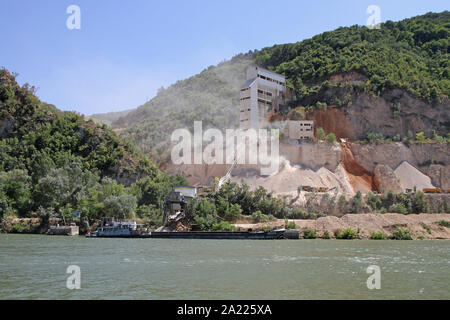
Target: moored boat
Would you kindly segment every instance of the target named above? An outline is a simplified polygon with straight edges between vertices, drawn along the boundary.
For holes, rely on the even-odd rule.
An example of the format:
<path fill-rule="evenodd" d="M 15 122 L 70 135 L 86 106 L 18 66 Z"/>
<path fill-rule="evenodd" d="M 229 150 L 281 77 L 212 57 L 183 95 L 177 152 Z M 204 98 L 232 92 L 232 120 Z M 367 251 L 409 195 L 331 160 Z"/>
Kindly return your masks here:
<path fill-rule="evenodd" d="M 102 218 L 100 226 L 92 233 L 88 232 L 85 237 L 89 237 L 120 238 L 136 238 L 149 237 L 149 233 L 144 229 L 139 229 L 135 221 L 131 222 L 114 221 L 114 218 Z"/>

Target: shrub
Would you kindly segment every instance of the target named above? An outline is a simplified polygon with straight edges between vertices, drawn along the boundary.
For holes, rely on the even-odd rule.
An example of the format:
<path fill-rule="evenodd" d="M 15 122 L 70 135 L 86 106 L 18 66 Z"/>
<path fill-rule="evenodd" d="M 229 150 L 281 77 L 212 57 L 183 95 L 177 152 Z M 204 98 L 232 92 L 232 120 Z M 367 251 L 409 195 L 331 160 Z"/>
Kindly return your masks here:
<path fill-rule="evenodd" d="M 325 140 L 326 139 L 326 135 L 324 130 L 322 129 L 324 128 L 319 127 L 316 131 L 316 135 L 317 139 L 321 140 Z"/>
<path fill-rule="evenodd" d="M 212 230 L 217 231 L 237 231 L 237 228 L 233 225 L 226 221 L 222 221 L 213 225 Z"/>
<path fill-rule="evenodd" d="M 383 240 L 387 239 L 387 235 L 383 232 L 382 231 L 378 232 L 374 231 L 370 233 L 370 239 L 377 240 Z"/>
<path fill-rule="evenodd" d="M 351 211 L 353 213 L 357 213 L 361 212 L 363 206 L 363 202 L 362 195 L 360 191 L 359 190 L 352 200 L 352 204 Z"/>
<path fill-rule="evenodd" d="M 420 192 L 415 193 L 413 199 L 413 203 L 412 205 L 414 214 L 415 213 L 425 213 L 429 211 L 429 204 L 426 198 L 425 197 L 424 193 L 419 191 Z"/>
<path fill-rule="evenodd" d="M 262 214 L 261 211 L 257 210 L 252 214 L 252 218 L 254 221 L 255 222 L 266 222 L 270 221 L 270 216 L 268 215 Z"/>
<path fill-rule="evenodd" d="M 431 228 L 427 225 L 424 223 L 422 222 L 420 223 L 423 228 L 428 232 L 426 233 L 432 234 Z"/>
<path fill-rule="evenodd" d="M 408 212 L 404 205 L 401 203 L 395 203 L 397 204 L 393 204 L 389 209 L 389 212 L 396 213 L 404 214 L 408 214 Z"/>
<path fill-rule="evenodd" d="M 347 228 L 346 228 L 340 232 L 337 233 L 336 236 L 337 239 L 355 239 L 357 236 L 357 232 L 351 228 L 349 227 Z"/>
<path fill-rule="evenodd" d="M 375 211 L 379 208 L 381 207 L 382 202 L 380 198 L 376 196 L 370 191 L 369 191 L 366 196 L 366 203 Z"/>
<path fill-rule="evenodd" d="M 378 213 L 382 214 L 387 213 L 387 211 L 385 207 L 382 207 L 379 211 L 378 209 Z"/>
<path fill-rule="evenodd" d="M 304 239 L 315 239 L 317 238 L 317 234 L 315 230 L 311 229 L 306 229 L 303 231 L 303 235 Z"/>
<path fill-rule="evenodd" d="M 328 231 L 325 231 L 322 237 L 322 239 L 330 239 L 331 237 Z"/>
<path fill-rule="evenodd" d="M 336 142 L 336 137 L 334 133 L 330 133 L 326 136 L 325 140 L 330 143 L 332 143 Z"/>
<path fill-rule="evenodd" d="M 22 222 L 17 223 L 13 224 L 10 230 L 11 233 L 24 233 L 26 230 L 27 229 L 27 225 Z"/>
<path fill-rule="evenodd" d="M 395 240 L 412 240 L 412 235 L 409 229 L 403 229 L 396 227 L 396 229 L 392 232 L 392 236 L 391 238 Z"/>
<path fill-rule="evenodd" d="M 285 225 L 285 228 L 288 229 L 295 229 L 297 228 L 297 224 L 296 226 L 295 222 L 291 221 L 289 223 L 288 221 Z"/>
<path fill-rule="evenodd" d="M 384 139 L 383 135 L 380 133 L 369 132 L 367 135 L 367 140 L 370 142 L 382 142 Z"/>
<path fill-rule="evenodd" d="M 442 220 L 437 221 L 433 222 L 441 226 L 445 227 L 450 228 L 450 221 Z"/>

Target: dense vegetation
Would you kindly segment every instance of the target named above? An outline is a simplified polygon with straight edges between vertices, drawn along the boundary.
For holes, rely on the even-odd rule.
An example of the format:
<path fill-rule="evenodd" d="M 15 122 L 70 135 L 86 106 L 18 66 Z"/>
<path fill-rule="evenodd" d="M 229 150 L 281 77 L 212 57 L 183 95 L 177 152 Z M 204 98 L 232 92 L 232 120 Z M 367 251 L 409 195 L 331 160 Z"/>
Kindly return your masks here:
<path fill-rule="evenodd" d="M 46 219 L 55 216 L 70 219 L 76 211 L 86 218 L 93 219 L 106 215 L 119 217 L 137 214 L 144 216 L 155 214 L 159 215 L 162 209 L 161 198 L 170 191 L 172 185 L 187 182 L 181 177 L 171 177 L 162 172 L 151 163 L 149 159 L 139 154 L 130 144 L 123 141 L 110 129 L 85 120 L 82 116 L 71 112 L 63 112 L 48 104 L 41 102 L 34 94 L 34 88 L 27 85 L 21 87 L 15 82 L 15 77 L 5 70 L 0 70 L 0 218 L 7 216 L 27 217 L 37 215 Z M 118 183 L 122 181 L 132 186 L 128 186 Z"/>
<path fill-rule="evenodd" d="M 256 62 L 287 76 L 288 86 L 294 89 L 299 101 L 305 101 L 307 97 L 313 95 L 314 99 L 308 103 L 327 102 L 335 105 L 336 101 L 320 101 L 320 91 L 332 85 L 329 80 L 331 75 L 342 74 L 352 71 L 364 75 L 367 79 L 358 84 L 361 90 L 377 93 L 394 88 L 400 88 L 415 96 L 431 102 L 442 101 L 443 97 L 449 98 L 450 92 L 450 54 L 449 50 L 450 38 L 450 13 L 446 11 L 438 14 L 432 13 L 398 22 L 388 21 L 382 24 L 380 29 L 370 29 L 364 26 L 343 27 L 333 31 L 320 34 L 310 39 L 292 44 L 278 45 L 255 52 Z"/>
<path fill-rule="evenodd" d="M 166 89 L 162 88 L 154 98 L 142 106 L 113 122 L 113 127 L 121 130 L 121 135 L 133 141 L 159 165 L 165 163 L 168 158 L 170 134 L 176 128 L 192 128 L 194 120 L 202 120 L 205 127 L 230 128 L 238 126 L 239 104 L 239 87 L 245 80 L 245 70 L 248 65 L 255 63 L 287 76 L 288 87 L 294 90 L 296 98 L 291 104 L 291 108 L 303 108 L 307 110 L 334 105 L 345 107 L 352 105 L 352 96 L 365 92 L 377 95 L 394 88 L 399 88 L 417 98 L 431 103 L 445 101 L 450 95 L 450 70 L 449 59 L 450 13 L 446 11 L 441 13 L 431 13 L 398 22 L 389 21 L 382 24 L 380 29 L 370 29 L 364 26 L 343 27 L 333 31 L 320 34 L 310 39 L 295 43 L 274 46 L 237 55 L 229 61 L 224 62 L 215 67 L 211 66 L 199 74 L 188 79 L 180 81 Z M 334 136 L 328 136 L 327 140 L 332 141 Z M 339 76 L 351 75 L 346 79 Z"/>

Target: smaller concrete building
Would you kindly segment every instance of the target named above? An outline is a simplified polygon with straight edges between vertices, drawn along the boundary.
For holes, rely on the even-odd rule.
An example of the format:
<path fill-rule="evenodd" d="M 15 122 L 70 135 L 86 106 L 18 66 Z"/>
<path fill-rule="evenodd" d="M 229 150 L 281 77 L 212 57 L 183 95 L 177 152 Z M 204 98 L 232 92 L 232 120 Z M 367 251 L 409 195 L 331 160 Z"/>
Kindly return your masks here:
<path fill-rule="evenodd" d="M 197 196 L 197 188 L 193 186 L 185 185 L 178 185 L 174 186 L 174 192 L 178 192 L 182 195 L 189 198 L 196 198 Z"/>
<path fill-rule="evenodd" d="M 300 140 L 312 140 L 314 137 L 314 121 L 310 120 L 289 120 L 286 126 L 286 132 L 287 136 L 291 139 Z"/>

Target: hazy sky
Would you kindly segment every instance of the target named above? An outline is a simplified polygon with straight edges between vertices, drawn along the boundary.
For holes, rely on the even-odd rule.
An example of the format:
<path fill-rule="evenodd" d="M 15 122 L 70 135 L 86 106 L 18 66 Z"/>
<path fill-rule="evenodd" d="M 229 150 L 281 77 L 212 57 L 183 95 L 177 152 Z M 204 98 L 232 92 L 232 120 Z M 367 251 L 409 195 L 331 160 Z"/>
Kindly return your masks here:
<path fill-rule="evenodd" d="M 378 5 L 381 10 L 381 21 L 391 20 L 396 21 L 431 11 L 440 12 L 449 9 L 449 2 L 442 0 L 412 1 L 342 0 L 338 1 L 228 0 L 186 0 L 174 1 L 130 0 L 126 1 L 78 0 L 30 1 L 20 0 L 0 0 L 0 66 L 19 74 L 18 80 L 20 84 L 27 82 L 38 87 L 38 96 L 43 100 L 65 110 L 74 110 L 84 114 L 123 110 L 139 106 L 154 96 L 158 88 L 186 78 L 239 53 L 268 46 L 302 40 L 322 32 L 332 30 L 340 26 L 365 25 L 368 17 L 366 10 L 369 5 Z M 67 7 L 73 4 L 78 5 L 81 11 L 81 29 L 70 30 L 66 27 Z"/>

